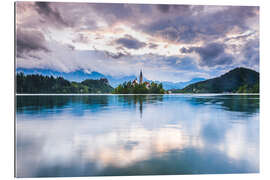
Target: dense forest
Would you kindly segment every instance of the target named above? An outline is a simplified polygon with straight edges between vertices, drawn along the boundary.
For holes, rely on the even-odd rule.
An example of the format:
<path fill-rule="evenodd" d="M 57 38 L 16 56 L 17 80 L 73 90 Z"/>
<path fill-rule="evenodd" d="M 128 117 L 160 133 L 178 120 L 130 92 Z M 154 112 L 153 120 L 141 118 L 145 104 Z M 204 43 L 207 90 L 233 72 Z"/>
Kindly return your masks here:
<path fill-rule="evenodd" d="M 189 85 L 182 89 L 178 90 L 173 90 L 173 93 L 259 93 L 259 73 L 250 69 L 244 68 L 240 67 L 242 68 L 236 68 L 224 74 L 219 77 L 199 82 Z"/>
<path fill-rule="evenodd" d="M 125 82 L 114 89 L 113 93 L 116 94 L 163 94 L 167 92 L 163 89 L 162 83 L 158 84 L 153 82 L 152 81 L 149 85 L 145 82 L 141 84 L 135 83 L 134 85 L 130 80 L 129 82 Z"/>
<path fill-rule="evenodd" d="M 27 94 L 34 93 L 110 93 L 114 90 L 113 89 L 109 84 L 108 80 L 104 78 L 98 79 L 100 80 L 88 79 L 81 82 L 71 82 L 61 77 L 45 76 L 36 74 L 28 75 L 24 75 L 24 73 L 17 73 L 16 76 L 17 93 L 23 93 Z"/>

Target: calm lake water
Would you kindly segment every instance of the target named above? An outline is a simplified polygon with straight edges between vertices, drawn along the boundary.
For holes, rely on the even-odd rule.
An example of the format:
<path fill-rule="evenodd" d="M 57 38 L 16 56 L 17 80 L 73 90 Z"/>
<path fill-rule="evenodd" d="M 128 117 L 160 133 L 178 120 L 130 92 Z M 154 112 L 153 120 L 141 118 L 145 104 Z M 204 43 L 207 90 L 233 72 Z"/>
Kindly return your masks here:
<path fill-rule="evenodd" d="M 86 176 L 127 175 L 180 174 L 239 173 L 259 173 L 259 95 L 210 95 L 206 96 L 192 95 L 126 95 L 90 95 L 88 96 L 17 96 L 16 127 L 16 151 L 16 177 Z"/>

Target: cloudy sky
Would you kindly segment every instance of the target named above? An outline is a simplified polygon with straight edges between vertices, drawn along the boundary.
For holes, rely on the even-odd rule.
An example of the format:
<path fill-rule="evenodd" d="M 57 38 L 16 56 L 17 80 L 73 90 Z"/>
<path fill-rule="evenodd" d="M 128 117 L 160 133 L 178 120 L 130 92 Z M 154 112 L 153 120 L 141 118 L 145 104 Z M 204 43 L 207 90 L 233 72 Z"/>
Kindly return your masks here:
<path fill-rule="evenodd" d="M 142 67 L 145 77 L 150 80 L 169 81 L 175 82 L 187 81 L 197 77 L 208 78 L 220 75 L 235 67 L 247 67 L 259 71 L 259 7 L 221 6 L 204 6 L 170 5 L 122 4 L 65 3 L 25 2 L 16 2 L 16 62 L 17 68 L 29 68 L 50 69 L 62 72 L 72 72 L 78 70 L 82 70 L 87 73 L 96 71 L 106 75 L 117 76 L 137 75 Z"/>

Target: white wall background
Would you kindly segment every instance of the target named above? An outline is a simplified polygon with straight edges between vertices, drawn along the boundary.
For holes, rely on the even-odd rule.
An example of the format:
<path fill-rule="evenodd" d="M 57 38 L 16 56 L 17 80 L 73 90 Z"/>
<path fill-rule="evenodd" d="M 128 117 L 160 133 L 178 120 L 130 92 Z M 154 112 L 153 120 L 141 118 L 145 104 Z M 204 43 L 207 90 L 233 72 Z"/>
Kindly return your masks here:
<path fill-rule="evenodd" d="M 270 106 L 269 101 L 270 83 L 270 56 L 269 58 L 270 46 L 269 42 L 270 40 L 269 32 L 270 33 L 269 25 L 270 19 L 270 2 L 266 0 L 202 0 L 135 0 L 95 0 L 79 0 L 82 2 L 111 2 L 148 3 L 181 4 L 210 5 L 260 5 L 260 37 L 260 64 L 261 84 L 260 88 L 261 92 L 260 102 L 261 100 L 260 115 L 261 150 L 260 153 L 261 159 L 260 174 L 221 175 L 192 175 L 170 176 L 154 176 L 110 177 L 98 177 L 101 180 L 112 179 L 123 180 L 127 179 L 132 180 L 139 179 L 155 179 L 160 180 L 165 178 L 168 179 L 175 179 L 183 178 L 189 180 L 199 179 L 202 180 L 214 180 L 219 179 L 224 180 L 237 178 L 246 180 L 255 179 L 269 179 L 270 172 L 269 155 L 270 150 L 269 146 L 270 130 Z M 0 58 L 0 85 L 1 92 L 0 95 L 0 147 L 0 178 L 4 180 L 9 179 L 14 179 L 14 0 L 1 0 L 0 9 Z M 84 177 L 86 178 L 76 178 L 76 179 L 97 179 L 97 177 Z M 66 2 L 72 0 L 56 0 L 60 2 Z M 75 179 L 75 178 L 59 178 L 64 180 Z M 45 178 L 48 179 L 57 179 L 55 178 Z"/>

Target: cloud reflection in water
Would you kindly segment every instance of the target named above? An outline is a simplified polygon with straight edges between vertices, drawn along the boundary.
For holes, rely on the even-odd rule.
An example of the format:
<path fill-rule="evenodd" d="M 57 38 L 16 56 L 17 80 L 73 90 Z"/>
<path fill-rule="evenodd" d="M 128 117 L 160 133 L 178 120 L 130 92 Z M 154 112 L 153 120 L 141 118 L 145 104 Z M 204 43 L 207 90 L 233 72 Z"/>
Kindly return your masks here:
<path fill-rule="evenodd" d="M 37 109 L 25 108 L 17 113 L 17 177 L 27 177 L 108 175 L 165 174 L 223 173 L 238 173 L 259 172 L 259 121 L 256 105 L 254 110 L 248 109 L 250 113 L 227 110 L 221 107 L 221 102 L 208 104 L 194 103 L 196 97 L 176 96 L 128 96 L 105 96 L 97 98 L 102 100 L 102 106 L 97 105 L 98 100 L 91 104 L 89 99 L 98 97 L 89 96 L 76 98 L 66 97 L 66 104 L 53 108 L 49 107 L 45 112 L 43 108 Z M 23 97 L 19 97 L 23 102 Z"/>

